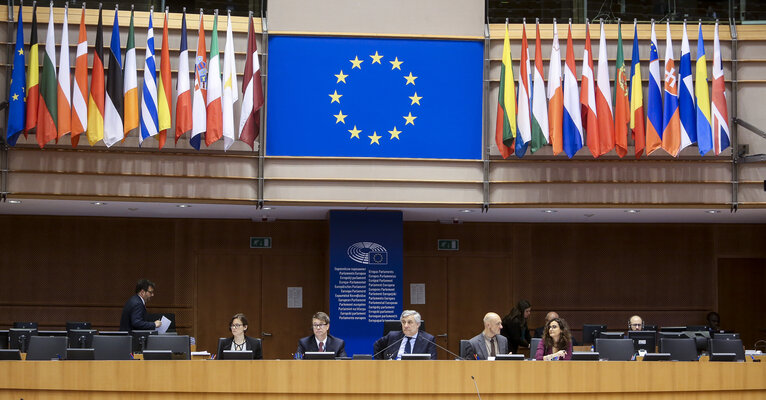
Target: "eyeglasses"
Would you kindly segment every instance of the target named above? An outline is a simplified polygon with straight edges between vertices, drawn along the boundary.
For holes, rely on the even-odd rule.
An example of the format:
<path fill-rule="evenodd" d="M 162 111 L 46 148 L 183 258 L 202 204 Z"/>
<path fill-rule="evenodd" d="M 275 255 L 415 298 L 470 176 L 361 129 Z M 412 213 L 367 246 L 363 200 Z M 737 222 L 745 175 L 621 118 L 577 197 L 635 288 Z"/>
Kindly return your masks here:
<path fill-rule="evenodd" d="M 315 329 L 321 328 L 329 324 L 323 323 L 319 324 L 312 324 L 313 328 L 317 328 Z"/>
<path fill-rule="evenodd" d="M 630 324 L 631 327 L 640 327 L 643 325 L 639 323 L 637 324 Z"/>
<path fill-rule="evenodd" d="M 241 324 L 231 324 L 230 327 L 231 329 L 238 328 L 240 328 L 244 326 Z"/>

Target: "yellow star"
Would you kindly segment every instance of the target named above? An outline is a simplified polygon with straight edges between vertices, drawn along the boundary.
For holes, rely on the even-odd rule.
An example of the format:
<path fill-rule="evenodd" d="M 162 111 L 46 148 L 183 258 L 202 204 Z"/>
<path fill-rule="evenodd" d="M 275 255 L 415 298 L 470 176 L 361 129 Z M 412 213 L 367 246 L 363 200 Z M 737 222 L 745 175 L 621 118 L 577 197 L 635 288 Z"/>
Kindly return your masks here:
<path fill-rule="evenodd" d="M 383 58 L 383 55 L 379 55 L 377 50 L 374 55 L 370 55 L 371 58 L 373 59 L 372 64 L 376 63 L 381 64 L 381 63 L 380 59 Z"/>
<path fill-rule="evenodd" d="M 23 49 L 19 49 L 18 53 L 20 54 L 18 55 L 22 55 L 24 54 Z"/>
<path fill-rule="evenodd" d="M 360 138 L 359 135 L 362 131 L 357 129 L 356 125 L 353 126 L 355 127 L 351 130 L 349 130 L 347 131 L 351 133 L 351 137 L 349 138 L 354 138 L 355 136 L 358 140 Z"/>
<path fill-rule="evenodd" d="M 411 71 L 409 74 L 409 76 L 404 77 L 407 81 L 405 85 L 410 84 L 410 83 L 414 85 L 415 85 L 415 79 L 417 79 L 417 77 L 412 75 Z"/>
<path fill-rule="evenodd" d="M 341 70 L 339 74 L 336 74 L 333 76 L 337 77 L 337 82 L 335 83 L 339 83 L 341 82 L 346 83 L 345 78 L 349 76 L 345 74 L 344 74 L 342 70 Z"/>
<path fill-rule="evenodd" d="M 345 125 L 345 117 L 349 116 L 347 115 L 342 114 L 342 111 L 338 111 L 340 112 L 336 115 L 332 115 L 335 117 L 336 117 L 336 124 L 340 122 L 344 123 Z"/>
<path fill-rule="evenodd" d="M 420 105 L 419 101 L 422 99 L 422 96 L 418 96 L 416 91 L 413 96 L 409 96 L 409 97 L 412 101 L 411 105 L 417 104 Z"/>
<path fill-rule="evenodd" d="M 396 129 L 398 128 L 394 127 L 393 130 L 389 131 L 388 131 L 391 135 L 390 141 L 391 139 L 392 141 L 395 137 L 398 141 L 400 139 L 399 136 L 400 132 L 401 133 L 403 132 Z"/>
<path fill-rule="evenodd" d="M 390 62 L 392 65 L 392 71 L 393 69 L 397 69 L 401 70 L 400 66 L 403 62 L 398 60 L 398 57 L 395 57 L 395 60 Z"/>
<path fill-rule="evenodd" d="M 374 132 L 373 135 L 369 136 L 368 134 L 368 136 L 371 140 L 371 141 L 370 145 L 374 143 L 380 145 L 379 140 L 382 137 L 376 134 L 378 133 Z"/>
<path fill-rule="evenodd" d="M 357 57 L 356 55 L 354 60 L 349 60 L 352 64 L 352 69 L 355 68 L 357 68 L 361 70 L 361 63 L 364 61 L 358 59 L 358 55 Z"/>
<path fill-rule="evenodd" d="M 18 94 L 15 94 L 12 96 L 14 101 L 18 100 Z"/>
<path fill-rule="evenodd" d="M 332 98 L 331 103 L 335 102 L 340 103 L 339 100 L 343 95 L 337 93 L 337 89 L 336 91 L 335 89 L 334 94 L 333 94 L 328 95 Z"/>
<path fill-rule="evenodd" d="M 408 113 L 408 116 L 402 117 L 406 120 L 405 127 L 407 124 L 411 124 L 414 125 L 414 121 L 417 117 L 416 116 L 412 116 L 410 111 L 410 113 Z"/>

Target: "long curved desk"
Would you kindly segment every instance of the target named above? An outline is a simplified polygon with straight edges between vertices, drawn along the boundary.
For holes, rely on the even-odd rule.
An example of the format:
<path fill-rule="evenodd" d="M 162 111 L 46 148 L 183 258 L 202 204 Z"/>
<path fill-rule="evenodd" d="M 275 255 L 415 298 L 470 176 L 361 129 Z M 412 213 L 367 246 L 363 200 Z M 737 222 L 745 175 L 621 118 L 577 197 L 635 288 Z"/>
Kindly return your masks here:
<path fill-rule="evenodd" d="M 135 361 L 0 361 L 0 398 L 31 399 L 55 398 L 60 399 L 165 399 L 228 398 L 367 399 L 409 397 L 421 399 L 477 399 L 476 386 L 484 399 L 510 398 L 519 399 L 716 399 L 721 398 L 766 399 L 766 363 L 662 362 L 599 362 L 577 361 L 564 362 L 502 361 L 316 361 L 284 360 L 244 361 Z"/>

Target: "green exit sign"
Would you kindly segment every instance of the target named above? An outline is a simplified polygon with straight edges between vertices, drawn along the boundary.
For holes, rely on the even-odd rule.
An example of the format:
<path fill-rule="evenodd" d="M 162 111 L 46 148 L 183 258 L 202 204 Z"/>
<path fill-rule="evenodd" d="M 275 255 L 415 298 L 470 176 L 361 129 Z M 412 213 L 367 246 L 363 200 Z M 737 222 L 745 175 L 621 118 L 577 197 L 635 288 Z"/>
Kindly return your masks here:
<path fill-rule="evenodd" d="M 459 250 L 459 240 L 455 239 L 438 239 L 437 245 L 437 249 L 440 250 L 451 250 L 455 251 Z"/>
<path fill-rule="evenodd" d="M 271 248 L 272 246 L 272 238 L 270 237 L 250 237 L 250 248 Z"/>

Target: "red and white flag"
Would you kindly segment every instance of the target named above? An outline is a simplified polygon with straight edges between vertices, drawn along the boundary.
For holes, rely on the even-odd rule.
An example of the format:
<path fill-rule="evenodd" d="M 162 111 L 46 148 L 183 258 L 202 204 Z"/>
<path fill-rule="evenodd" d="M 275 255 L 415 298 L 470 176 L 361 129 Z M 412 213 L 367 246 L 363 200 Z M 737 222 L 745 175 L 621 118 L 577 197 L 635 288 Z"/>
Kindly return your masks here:
<path fill-rule="evenodd" d="M 605 154 L 612 150 L 615 146 L 613 113 L 612 100 L 608 67 L 607 48 L 603 20 L 600 22 L 600 36 L 597 83 L 598 89 L 596 92 L 596 104 L 599 128 L 599 155 Z"/>
<path fill-rule="evenodd" d="M 260 131 L 260 115 L 259 111 L 262 107 L 264 103 L 261 80 L 259 60 L 257 50 L 257 45 L 252 16 L 250 14 L 248 35 L 247 56 L 243 80 L 243 99 L 241 104 L 241 108 L 239 128 L 239 136 L 240 140 L 246 143 L 252 148 L 254 148 L 254 141 Z"/>

